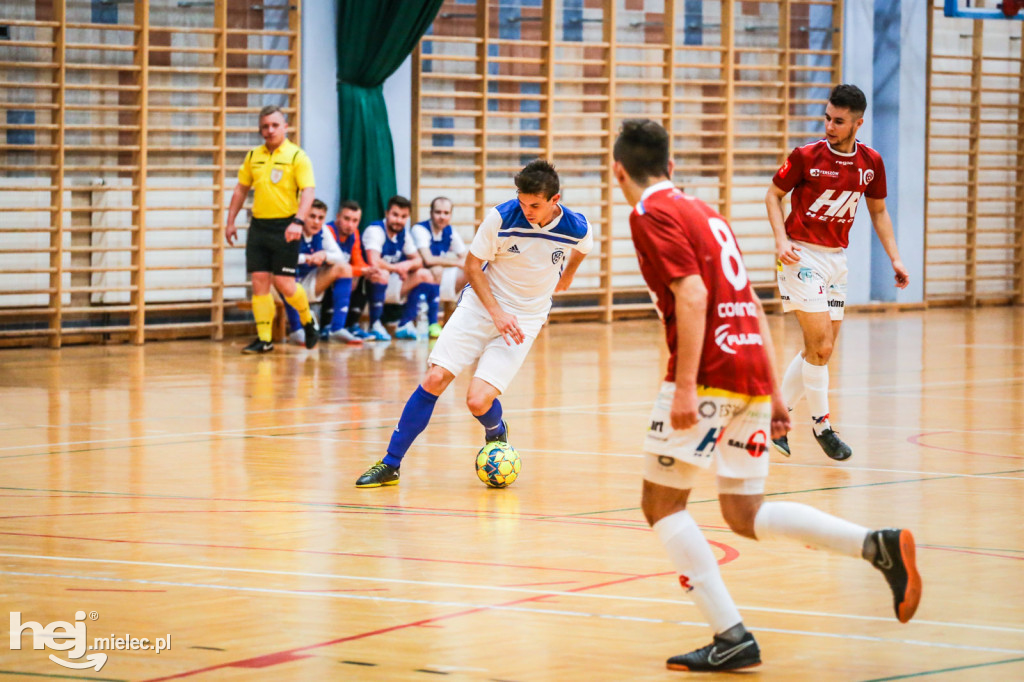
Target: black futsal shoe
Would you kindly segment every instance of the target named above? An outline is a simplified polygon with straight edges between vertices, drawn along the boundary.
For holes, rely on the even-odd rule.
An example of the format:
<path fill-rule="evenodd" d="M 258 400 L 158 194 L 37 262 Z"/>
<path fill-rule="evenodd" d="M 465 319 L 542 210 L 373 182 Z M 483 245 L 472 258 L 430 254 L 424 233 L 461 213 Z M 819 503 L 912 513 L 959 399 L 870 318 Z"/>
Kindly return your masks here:
<path fill-rule="evenodd" d="M 262 340 L 258 338 L 257 339 L 242 349 L 242 354 L 262 354 L 271 352 L 275 348 L 272 342 Z"/>
<path fill-rule="evenodd" d="M 871 532 L 872 538 L 876 545 L 876 554 L 871 564 L 883 573 L 892 591 L 895 615 L 901 623 L 906 623 L 913 617 L 919 604 L 922 593 L 922 581 L 915 564 L 915 543 L 911 531 L 904 529 L 887 528 Z"/>
<path fill-rule="evenodd" d="M 356 480 L 356 487 L 361 488 L 369 488 L 398 485 L 399 484 L 400 470 L 387 464 L 380 460 L 373 465 L 361 476 Z"/>
<path fill-rule="evenodd" d="M 761 665 L 760 650 L 752 634 L 748 631 L 738 643 L 731 643 L 716 635 L 712 644 L 686 654 L 675 656 L 667 660 L 667 669 L 699 672 L 732 671 Z"/>
<path fill-rule="evenodd" d="M 791 457 L 791 452 L 787 435 L 784 435 L 777 439 L 772 439 L 772 442 L 778 452 L 787 457 Z"/>
<path fill-rule="evenodd" d="M 320 330 L 315 316 L 312 316 L 309 322 L 303 325 L 303 329 L 305 334 L 305 345 L 307 349 L 313 349 L 317 344 L 320 338 Z"/>
<path fill-rule="evenodd" d="M 814 433 L 815 438 L 827 456 L 834 460 L 841 461 L 849 459 L 852 455 L 852 449 L 838 437 L 838 434 L 831 428 L 827 428 L 820 434 Z"/>
<path fill-rule="evenodd" d="M 498 442 L 503 442 L 508 443 L 509 439 L 509 431 L 507 423 L 505 420 L 502 420 L 503 432 L 500 436 L 486 437 L 485 435 L 485 443 Z"/>

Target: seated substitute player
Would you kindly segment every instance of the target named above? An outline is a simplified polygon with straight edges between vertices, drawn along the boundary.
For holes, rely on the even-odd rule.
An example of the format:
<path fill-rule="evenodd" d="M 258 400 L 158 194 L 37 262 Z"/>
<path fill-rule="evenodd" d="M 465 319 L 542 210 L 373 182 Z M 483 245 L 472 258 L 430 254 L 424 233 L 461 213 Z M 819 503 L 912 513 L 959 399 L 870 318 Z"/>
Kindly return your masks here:
<path fill-rule="evenodd" d="M 362 235 L 362 242 L 367 261 L 374 272 L 369 274 L 370 328 L 370 340 L 387 341 L 391 338 L 381 321 L 385 303 L 404 304 L 405 308 L 396 333 L 396 338 L 416 340 L 415 321 L 418 310 L 418 301 L 428 296 L 433 279 L 429 271 L 422 268 L 422 260 L 406 229 L 412 204 L 407 198 L 395 195 L 388 200 L 384 218 L 367 226 Z"/>
<path fill-rule="evenodd" d="M 526 165 L 514 178 L 519 196 L 490 210 L 475 235 L 465 260 L 469 285 L 428 358 L 429 368 L 422 382 L 407 401 L 384 458 L 369 468 L 356 482 L 357 487 L 375 487 L 399 484 L 401 461 L 417 436 L 426 428 L 438 397 L 460 372 L 477 363 L 467 394 L 467 408 L 485 428 L 485 442 L 509 440 L 498 396 L 507 389 L 548 317 L 553 292 L 567 291 L 582 260 L 593 246 L 593 234 L 586 217 L 559 204 L 560 181 L 554 168 L 546 161 L 536 160 Z"/>
<path fill-rule="evenodd" d="M 464 271 L 465 257 L 468 250 L 458 232 L 451 227 L 451 219 L 453 207 L 451 200 L 446 197 L 436 197 L 431 201 L 430 218 L 414 225 L 412 229 L 413 240 L 423 260 L 425 267 L 429 268 L 435 281 L 428 300 L 429 338 L 436 338 L 440 335 L 441 327 L 438 321 L 439 302 L 457 302 L 458 296 L 467 283 Z"/>
<path fill-rule="evenodd" d="M 713 644 L 667 660 L 668 669 L 724 672 L 760 664 L 760 649 L 745 625 L 722 580 L 716 558 L 685 506 L 699 470 L 716 463 L 720 506 L 731 530 L 751 539 L 789 538 L 802 544 L 866 560 L 881 571 L 891 587 L 897 620 L 907 623 L 918 607 L 922 586 L 915 564 L 915 544 L 910 531 L 895 529 L 869 530 L 801 503 L 763 500 L 768 468 L 768 438 L 786 433 L 790 417 L 775 383 L 769 328 L 758 298 L 753 294 L 734 234 L 723 218 L 701 201 L 676 189 L 670 180 L 674 166 L 669 156 L 669 138 L 664 128 L 650 120 L 626 120 L 614 147 L 613 172 L 627 200 L 635 206 L 629 222 L 641 270 L 661 317 L 670 354 L 667 374 L 656 401 L 646 439 L 642 511 L 670 556 L 682 586 L 714 630 Z"/>
<path fill-rule="evenodd" d="M 323 229 L 327 211 L 327 205 L 317 198 L 313 203 L 303 228 L 296 277 L 311 303 L 319 303 L 328 289 L 332 289 L 333 311 L 331 337 L 355 344 L 361 344 L 362 340 L 349 333 L 343 328 L 334 328 L 338 324 L 343 325 L 347 315 L 348 301 L 352 287 L 352 268 L 348 262 L 348 258 L 336 241 L 333 231 Z M 305 332 L 301 327 L 298 314 L 292 307 L 285 305 L 292 331 L 291 339 L 300 343 L 305 343 Z"/>
<path fill-rule="evenodd" d="M 304 290 L 296 285 L 295 276 L 302 226 L 314 199 L 315 183 L 311 161 L 302 149 L 286 138 L 288 124 L 281 109 L 274 105 L 262 108 L 258 119 L 259 131 L 266 143 L 249 151 L 238 171 L 238 181 L 230 201 L 225 228 L 225 239 L 232 245 L 237 235 L 235 220 L 251 187 L 254 192 L 251 222 L 246 243 L 246 271 L 251 274 L 253 315 L 257 326 L 257 339 L 243 349 L 242 353 L 253 354 L 267 353 L 273 350 L 272 327 L 276 307 L 271 293 L 272 284 L 284 299 L 297 310 L 306 333 L 306 347 L 313 348 L 319 340 L 318 326 L 311 312 Z"/>
<path fill-rule="evenodd" d="M 342 278 L 336 281 L 332 289 L 332 316 L 328 337 L 350 343 L 364 341 L 370 336 L 358 325 L 346 326 L 351 297 L 361 278 L 372 270 L 366 265 L 358 227 L 363 213 L 360 206 L 354 199 L 341 202 L 336 219 L 325 224 L 338 244 L 344 259 L 351 271 L 347 278 Z"/>
<path fill-rule="evenodd" d="M 867 100 L 861 90 L 854 85 L 842 84 L 833 88 L 825 109 L 826 139 L 794 149 L 785 164 L 776 172 L 766 196 L 767 214 L 776 239 L 777 275 L 784 311 L 794 311 L 803 333 L 804 347 L 789 364 L 782 382 L 782 396 L 790 410 L 806 392 L 815 438 L 828 457 L 841 461 L 852 456 L 852 449 L 840 439 L 830 424 L 828 395 L 829 377 L 827 365 L 836 343 L 844 315 L 848 268 L 845 250 L 860 198 L 864 196 L 875 230 L 895 271 L 895 287 L 906 288 L 910 278 L 900 258 L 889 213 L 885 207 L 886 183 L 884 164 L 878 152 L 855 139 L 862 122 Z M 788 457 L 790 450 L 787 435 L 774 440 L 777 448 Z M 784 221 L 782 199 L 790 191 L 792 210 Z"/>

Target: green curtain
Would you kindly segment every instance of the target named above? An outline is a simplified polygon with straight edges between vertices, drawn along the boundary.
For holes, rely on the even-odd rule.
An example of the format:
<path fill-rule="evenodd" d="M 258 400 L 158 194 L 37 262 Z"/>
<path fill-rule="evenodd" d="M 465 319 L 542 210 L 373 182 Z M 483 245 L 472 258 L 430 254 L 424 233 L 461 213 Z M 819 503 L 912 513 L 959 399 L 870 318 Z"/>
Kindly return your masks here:
<path fill-rule="evenodd" d="M 382 89 L 382 84 L 403 62 L 429 27 L 444 0 L 339 0 L 337 44 L 338 70 L 338 101 L 341 150 L 341 200 L 354 199 L 363 207 L 363 225 L 382 217 L 387 200 L 397 192 L 395 175 L 393 146 Z"/>

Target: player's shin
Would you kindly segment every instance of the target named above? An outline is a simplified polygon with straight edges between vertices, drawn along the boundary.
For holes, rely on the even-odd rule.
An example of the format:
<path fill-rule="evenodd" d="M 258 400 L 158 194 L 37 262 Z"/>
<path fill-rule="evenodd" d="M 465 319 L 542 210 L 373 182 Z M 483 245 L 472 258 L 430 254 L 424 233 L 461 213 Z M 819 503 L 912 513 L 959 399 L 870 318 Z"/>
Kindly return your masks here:
<path fill-rule="evenodd" d="M 809 546 L 856 558 L 861 558 L 868 529 L 804 504 L 784 501 L 763 502 L 756 514 L 754 522 L 755 535 L 759 541 L 781 538 L 788 538 Z"/>
<path fill-rule="evenodd" d="M 709 545 L 689 512 L 684 510 L 669 515 L 654 523 L 653 527 L 679 576 L 680 584 L 711 626 L 716 634 L 724 633 L 740 623 L 742 619 L 722 579 L 716 559 Z"/>
<path fill-rule="evenodd" d="M 411 445 L 418 436 L 427 426 L 438 397 L 425 390 L 422 386 L 418 386 L 408 400 L 404 408 L 397 427 L 393 432 L 387 451 L 387 455 L 383 459 L 384 463 L 396 468 L 400 467 L 403 458 Z"/>
<path fill-rule="evenodd" d="M 332 286 L 333 302 L 333 313 L 331 323 L 331 331 L 338 331 L 344 328 L 347 319 L 352 288 L 352 278 L 338 278 Z"/>
<path fill-rule="evenodd" d="M 804 362 L 802 352 L 798 352 L 788 366 L 785 372 L 782 383 L 781 388 L 783 399 L 788 409 L 792 410 L 804 395 L 805 390 L 803 380 L 803 366 Z"/>

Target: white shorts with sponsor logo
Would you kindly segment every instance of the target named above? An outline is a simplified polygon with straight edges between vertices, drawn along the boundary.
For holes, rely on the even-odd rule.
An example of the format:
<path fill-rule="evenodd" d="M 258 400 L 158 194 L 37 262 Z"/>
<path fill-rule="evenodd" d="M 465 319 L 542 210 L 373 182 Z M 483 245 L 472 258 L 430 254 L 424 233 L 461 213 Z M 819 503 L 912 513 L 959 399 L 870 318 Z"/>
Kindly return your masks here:
<path fill-rule="evenodd" d="M 524 361 L 546 318 L 546 314 L 542 317 L 516 315 L 525 338 L 521 344 L 509 346 L 495 327 L 489 314 L 472 291 L 467 290 L 444 328 L 428 359 L 428 364 L 437 365 L 457 376 L 476 361 L 477 366 L 474 376 L 480 378 L 504 393 Z"/>
<path fill-rule="evenodd" d="M 708 468 L 714 459 L 721 488 L 721 479 L 733 479 L 747 482 L 741 494 L 758 494 L 763 492 L 769 466 L 769 443 L 771 424 L 771 396 L 749 396 L 714 388 L 698 387 L 698 424 L 686 430 L 672 430 L 670 413 L 675 391 L 675 383 L 663 382 L 651 414 L 650 425 L 644 441 L 645 459 L 644 478 L 652 483 L 679 489 L 690 489 L 693 485 L 693 467 Z"/>
<path fill-rule="evenodd" d="M 844 316 L 848 270 L 845 248 L 834 248 L 794 241 L 799 248 L 800 261 L 791 265 L 777 263 L 777 278 L 784 311 L 797 310 L 811 313 L 829 312 L 831 320 L 842 320 Z"/>

